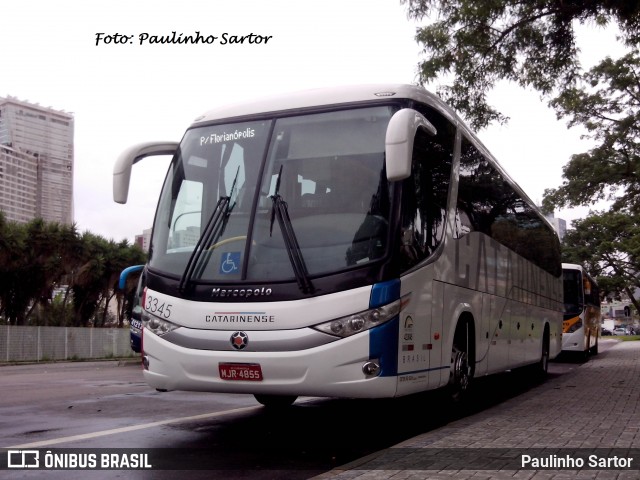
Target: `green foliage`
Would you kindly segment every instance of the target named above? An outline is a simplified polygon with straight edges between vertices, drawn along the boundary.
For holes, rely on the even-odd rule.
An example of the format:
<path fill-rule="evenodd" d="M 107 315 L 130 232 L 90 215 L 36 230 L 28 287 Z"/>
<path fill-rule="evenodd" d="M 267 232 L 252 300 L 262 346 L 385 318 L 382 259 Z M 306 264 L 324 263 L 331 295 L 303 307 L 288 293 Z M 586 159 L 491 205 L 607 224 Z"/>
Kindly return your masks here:
<path fill-rule="evenodd" d="M 91 322 L 95 326 L 101 326 L 107 323 L 109 302 L 114 295 L 121 295 L 116 289 L 120 271 L 131 265 L 145 263 L 147 257 L 138 246 L 131 246 L 125 241 L 117 243 L 87 232 L 79 234 L 75 226 L 65 226 L 36 219 L 26 224 L 7 222 L 0 211 L 0 271 L 4 272 L 0 277 L 0 317 L 7 319 L 9 323 L 20 325 L 29 324 L 87 326 Z M 67 284 L 68 289 L 59 296 L 52 299 L 54 288 Z M 122 325 L 122 318 L 117 319 Z"/>
<path fill-rule="evenodd" d="M 565 261 L 584 264 L 597 277 L 602 290 L 615 294 L 626 293 L 639 306 L 632 293 L 638 287 L 640 228 L 640 53 L 640 2 L 624 0 L 539 0 L 524 2 L 517 0 L 400 0 L 408 6 L 409 17 L 428 22 L 416 32 L 416 40 L 423 45 L 424 58 L 419 65 L 419 79 L 421 83 L 442 82 L 437 92 L 468 120 L 474 129 L 483 128 L 495 121 L 506 122 L 507 118 L 487 103 L 487 95 L 499 81 L 506 80 L 537 91 L 547 99 L 559 118 L 567 118 L 569 127 L 581 126 L 595 145 L 590 151 L 574 154 L 564 168 L 564 180 L 560 188 L 546 190 L 543 207 L 547 212 L 563 206 L 589 205 L 606 199 L 612 203 L 610 212 L 592 213 L 567 233 L 563 244 Z M 578 59 L 579 46 L 576 42 L 575 27 L 581 24 L 604 26 L 615 23 L 620 33 L 617 40 L 631 52 L 618 59 L 606 58 L 588 72 L 583 71 Z"/>
<path fill-rule="evenodd" d="M 589 136 L 597 142 L 597 146 L 588 152 L 574 155 L 564 169 L 564 183 L 557 189 L 550 189 L 545 192 L 546 205 L 565 206 L 585 205 L 601 200 L 613 201 L 612 208 L 617 211 L 629 211 L 636 214 L 640 212 L 640 55 L 635 52 L 616 60 L 608 58 L 582 76 L 582 87 L 568 88 L 552 102 L 559 115 L 570 119 L 570 126 L 581 125 L 587 130 Z"/>
<path fill-rule="evenodd" d="M 407 4 L 410 18 L 431 22 L 417 30 L 416 39 L 423 47 L 424 58 L 419 65 L 419 79 L 422 84 L 440 80 L 446 76 L 451 77 L 451 83 L 440 88 L 437 92 L 458 111 L 463 113 L 476 130 L 495 121 L 506 121 L 505 117 L 487 103 L 487 94 L 501 80 L 513 81 L 523 87 L 530 87 L 545 95 L 563 91 L 572 86 L 580 72 L 574 28 L 576 22 L 582 24 L 590 22 L 601 26 L 615 21 L 621 29 L 621 41 L 635 49 L 640 38 L 640 3 L 623 0 L 588 0 L 584 1 L 540 0 L 525 2 L 518 0 L 488 0 L 479 2 L 472 0 L 401 0 L 401 4 Z"/>
<path fill-rule="evenodd" d="M 640 303 L 633 297 L 633 292 L 636 288 L 640 288 L 640 278 L 637 273 L 640 269 L 640 216 L 619 212 L 610 211 L 601 213 L 593 213 L 584 219 L 574 222 L 574 228 L 568 231 L 563 241 L 563 261 L 581 264 L 586 267 L 591 274 L 596 277 L 602 293 L 606 296 L 618 296 L 622 293 L 626 294 L 640 312 Z"/>
<path fill-rule="evenodd" d="M 74 314 L 71 302 L 67 302 L 64 294 L 60 294 L 48 301 L 40 302 L 39 308 L 34 309 L 28 320 L 30 325 L 63 326 L 69 326 L 74 325 Z"/>
<path fill-rule="evenodd" d="M 640 54 L 634 52 L 615 60 L 608 58 L 582 76 L 581 86 L 567 89 L 554 100 L 553 104 L 559 115 L 570 119 L 569 126 L 582 125 L 597 145 L 589 151 L 574 155 L 564 168 L 564 182 L 559 188 L 546 190 L 544 201 L 546 210 L 561 206 L 588 205 L 604 199 L 611 203 L 609 212 L 591 213 L 587 218 L 576 222 L 565 238 L 565 253 L 575 261 L 589 266 L 592 273 L 596 274 L 603 293 L 618 296 L 625 294 L 638 308 L 640 304 L 634 296 L 635 290 L 640 287 L 638 276 L 640 266 Z"/>

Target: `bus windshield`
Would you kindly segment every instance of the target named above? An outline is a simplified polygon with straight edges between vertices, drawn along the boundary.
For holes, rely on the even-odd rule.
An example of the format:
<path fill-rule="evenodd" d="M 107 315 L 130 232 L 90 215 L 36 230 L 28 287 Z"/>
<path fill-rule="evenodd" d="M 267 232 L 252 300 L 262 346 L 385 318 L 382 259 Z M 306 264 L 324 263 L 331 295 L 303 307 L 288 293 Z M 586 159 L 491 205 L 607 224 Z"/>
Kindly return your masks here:
<path fill-rule="evenodd" d="M 384 169 L 385 132 L 389 120 L 397 108 L 393 106 L 371 107 L 193 128 L 187 132 L 171 165 L 162 190 L 154 225 L 149 265 L 154 270 L 183 278 L 188 266 L 188 281 L 224 281 L 286 281 L 295 279 L 295 263 L 291 259 L 291 244 L 278 221 L 274 222 L 274 204 L 285 205 L 289 232 L 293 232 L 308 275 L 323 275 L 379 260 L 386 254 L 390 206 L 389 187 Z"/>
<path fill-rule="evenodd" d="M 564 301 L 564 309 L 565 315 L 579 315 L 582 311 L 584 305 L 583 290 L 583 282 L 580 270 L 563 269 Z"/>

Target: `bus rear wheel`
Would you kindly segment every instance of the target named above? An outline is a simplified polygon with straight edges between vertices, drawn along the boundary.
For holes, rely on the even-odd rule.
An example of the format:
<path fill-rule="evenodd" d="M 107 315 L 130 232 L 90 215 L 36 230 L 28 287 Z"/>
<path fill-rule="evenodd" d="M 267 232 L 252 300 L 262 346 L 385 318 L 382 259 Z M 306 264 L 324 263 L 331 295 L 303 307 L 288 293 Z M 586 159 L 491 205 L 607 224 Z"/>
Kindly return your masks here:
<path fill-rule="evenodd" d="M 298 396 L 290 395 L 280 395 L 258 394 L 254 394 L 255 399 L 261 404 L 268 408 L 275 409 L 288 407 L 294 403 Z"/>
<path fill-rule="evenodd" d="M 537 365 L 537 373 L 543 378 L 547 375 L 550 357 L 550 335 L 548 326 L 545 326 L 542 342 L 541 353 L 541 357 Z"/>

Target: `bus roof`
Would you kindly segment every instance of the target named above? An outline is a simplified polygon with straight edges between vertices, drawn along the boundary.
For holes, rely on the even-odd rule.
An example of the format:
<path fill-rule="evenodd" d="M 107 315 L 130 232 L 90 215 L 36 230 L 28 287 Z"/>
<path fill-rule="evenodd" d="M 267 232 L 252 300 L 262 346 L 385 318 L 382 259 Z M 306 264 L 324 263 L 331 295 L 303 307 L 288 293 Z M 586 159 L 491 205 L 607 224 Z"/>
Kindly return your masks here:
<path fill-rule="evenodd" d="M 420 86 L 400 84 L 371 84 L 321 88 L 276 95 L 268 97 L 254 99 L 218 107 L 195 119 L 194 125 L 225 119 L 270 113 L 271 112 L 295 111 L 312 107 L 357 103 L 369 101 L 382 100 L 388 98 L 411 99 L 432 105 L 451 119 L 459 120 L 455 112 L 442 101 L 439 97 Z"/>
<path fill-rule="evenodd" d="M 567 263 L 562 263 L 562 267 L 563 269 L 574 270 L 578 270 L 583 271 L 584 269 L 581 265 L 577 264 Z"/>

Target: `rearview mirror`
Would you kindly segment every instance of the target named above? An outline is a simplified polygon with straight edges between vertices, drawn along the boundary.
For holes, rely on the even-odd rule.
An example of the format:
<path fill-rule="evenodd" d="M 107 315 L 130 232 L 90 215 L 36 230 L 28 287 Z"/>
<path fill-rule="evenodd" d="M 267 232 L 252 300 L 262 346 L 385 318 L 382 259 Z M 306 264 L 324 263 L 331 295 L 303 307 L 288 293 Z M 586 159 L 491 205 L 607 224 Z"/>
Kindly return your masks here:
<path fill-rule="evenodd" d="M 125 150 L 118 158 L 114 166 L 113 177 L 113 198 L 115 202 L 123 204 L 127 202 L 130 180 L 132 166 L 143 158 L 148 156 L 167 155 L 174 155 L 177 150 L 179 142 L 145 142 L 133 146 Z"/>
<path fill-rule="evenodd" d="M 436 135 L 437 131 L 433 125 L 421 114 L 415 110 L 407 108 L 398 111 L 391 118 L 387 127 L 385 142 L 386 166 L 386 172 L 388 181 L 399 181 L 408 178 L 411 174 L 412 159 L 414 139 L 418 128 L 422 128 L 432 135 Z"/>

